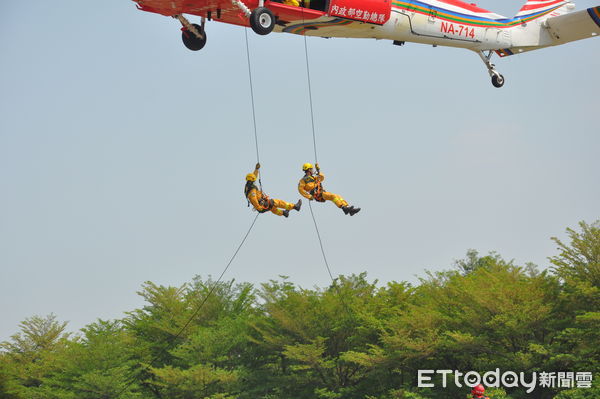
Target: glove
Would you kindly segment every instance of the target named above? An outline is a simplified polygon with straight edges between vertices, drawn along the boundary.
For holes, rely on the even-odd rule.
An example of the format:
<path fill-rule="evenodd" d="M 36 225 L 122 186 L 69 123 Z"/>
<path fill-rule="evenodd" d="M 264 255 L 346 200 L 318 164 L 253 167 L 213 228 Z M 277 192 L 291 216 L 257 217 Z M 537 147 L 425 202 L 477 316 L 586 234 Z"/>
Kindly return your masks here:
<path fill-rule="evenodd" d="M 317 162 L 315 165 L 316 170 L 319 171 L 320 169 L 319 165 Z"/>
<path fill-rule="evenodd" d="M 260 169 L 260 163 L 257 163 L 255 169 Z"/>

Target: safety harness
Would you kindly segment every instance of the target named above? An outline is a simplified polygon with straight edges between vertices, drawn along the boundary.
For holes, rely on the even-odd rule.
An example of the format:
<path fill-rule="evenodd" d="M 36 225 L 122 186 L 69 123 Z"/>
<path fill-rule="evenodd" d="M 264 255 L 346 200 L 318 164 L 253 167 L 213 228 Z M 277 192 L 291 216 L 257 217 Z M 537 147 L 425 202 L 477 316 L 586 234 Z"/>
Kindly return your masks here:
<path fill-rule="evenodd" d="M 274 206 L 274 201 L 262 192 L 262 197 L 257 201 L 262 208 L 263 209 L 255 209 L 260 213 L 264 213 L 270 211 Z M 244 194 L 246 198 L 248 203 L 248 207 L 250 206 L 250 202 L 248 197 L 251 191 L 255 188 L 258 192 L 258 189 L 254 183 L 248 184 L 247 182 L 244 189 Z"/>
<path fill-rule="evenodd" d="M 307 184 L 313 182 L 315 183 L 315 188 L 313 189 L 309 192 L 313 197 L 314 200 L 318 202 L 325 202 L 322 195 L 323 191 L 321 181 L 317 181 L 313 176 L 308 175 L 303 178 L 303 181 Z"/>

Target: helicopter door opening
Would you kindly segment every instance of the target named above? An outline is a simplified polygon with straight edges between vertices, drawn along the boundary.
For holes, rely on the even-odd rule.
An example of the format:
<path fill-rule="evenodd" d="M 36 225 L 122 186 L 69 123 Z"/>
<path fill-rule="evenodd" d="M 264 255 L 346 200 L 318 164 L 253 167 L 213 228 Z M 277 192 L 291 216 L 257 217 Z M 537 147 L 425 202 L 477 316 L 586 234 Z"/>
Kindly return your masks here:
<path fill-rule="evenodd" d="M 329 0 L 302 0 L 300 4 L 302 7 L 315 10 L 326 12 L 328 8 L 328 6 Z"/>
<path fill-rule="evenodd" d="M 330 0 L 267 0 L 264 5 L 270 9 L 275 13 L 279 20 L 278 24 L 283 25 L 292 21 L 310 21 L 321 17 L 325 15 L 326 8 Z"/>

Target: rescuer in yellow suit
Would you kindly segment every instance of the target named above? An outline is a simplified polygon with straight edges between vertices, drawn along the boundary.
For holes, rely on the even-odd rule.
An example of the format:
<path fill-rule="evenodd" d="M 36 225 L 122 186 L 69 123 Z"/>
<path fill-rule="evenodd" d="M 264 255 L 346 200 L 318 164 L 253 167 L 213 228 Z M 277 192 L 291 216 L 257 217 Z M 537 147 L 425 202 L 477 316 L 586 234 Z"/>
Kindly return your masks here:
<path fill-rule="evenodd" d="M 362 208 L 356 208 L 353 206 L 349 206 L 347 202 L 339 195 L 324 191 L 322 187 L 322 183 L 325 178 L 321 172 L 318 163 L 315 164 L 316 170 L 316 176 L 313 169 L 313 165 L 309 163 L 305 163 L 302 167 L 302 169 L 305 173 L 304 177 L 299 181 L 298 190 L 302 196 L 310 200 L 315 200 L 318 202 L 332 201 L 337 207 L 342 209 L 345 214 L 352 216 L 360 211 Z"/>
<path fill-rule="evenodd" d="M 300 211 L 302 203 L 300 199 L 296 204 L 289 203 L 285 201 L 277 199 L 271 199 L 267 196 L 257 187 L 255 183 L 258 177 L 260 166 L 257 162 L 254 172 L 246 175 L 246 183 L 244 193 L 246 198 L 259 213 L 263 213 L 269 211 L 279 216 L 284 216 L 287 218 L 289 215 L 289 211 L 293 209 Z"/>

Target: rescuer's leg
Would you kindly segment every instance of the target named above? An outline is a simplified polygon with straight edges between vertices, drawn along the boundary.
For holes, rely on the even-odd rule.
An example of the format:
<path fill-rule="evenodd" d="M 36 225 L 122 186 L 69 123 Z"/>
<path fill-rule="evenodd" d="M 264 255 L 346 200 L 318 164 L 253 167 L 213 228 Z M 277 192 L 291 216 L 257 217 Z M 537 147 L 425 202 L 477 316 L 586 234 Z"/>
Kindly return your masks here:
<path fill-rule="evenodd" d="M 343 198 L 338 195 L 332 193 L 326 192 L 322 193 L 323 199 L 332 201 L 339 208 L 343 209 L 344 214 L 348 214 L 352 216 L 357 213 L 362 209 L 356 208 L 353 206 L 349 206 L 347 202 Z"/>
<path fill-rule="evenodd" d="M 352 216 L 357 213 L 362 209 L 360 208 L 356 208 L 353 206 L 349 206 L 351 207 L 346 207 L 348 210 L 348 215 L 349 213 L 351 217 Z"/>
<path fill-rule="evenodd" d="M 271 210 L 271 212 L 277 215 L 286 217 L 286 219 L 289 215 L 290 210 L 295 208 L 295 205 L 279 199 L 273 199 L 273 207 Z"/>
<path fill-rule="evenodd" d="M 323 199 L 331 201 L 339 208 L 347 207 L 348 203 L 340 196 L 339 195 L 324 191 L 322 194 Z"/>
<path fill-rule="evenodd" d="M 270 211 L 274 214 L 279 216 L 283 216 L 287 217 L 286 213 L 281 209 L 276 208 L 278 207 L 273 206 Z M 288 212 L 289 215 L 289 211 L 285 211 Z"/>
<path fill-rule="evenodd" d="M 273 199 L 274 204 L 274 208 L 276 208 L 288 210 L 294 209 L 295 205 L 291 203 L 278 199 Z"/>

